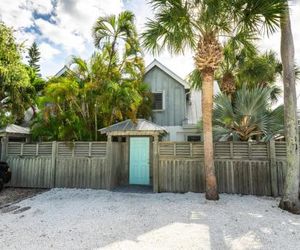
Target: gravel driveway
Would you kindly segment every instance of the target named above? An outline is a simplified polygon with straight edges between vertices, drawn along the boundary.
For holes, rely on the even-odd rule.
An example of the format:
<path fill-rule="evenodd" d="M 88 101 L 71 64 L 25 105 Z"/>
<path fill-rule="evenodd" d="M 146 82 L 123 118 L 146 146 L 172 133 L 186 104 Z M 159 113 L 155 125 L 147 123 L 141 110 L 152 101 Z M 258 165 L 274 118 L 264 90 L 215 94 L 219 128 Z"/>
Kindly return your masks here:
<path fill-rule="evenodd" d="M 300 216 L 290 214 L 277 208 L 278 200 L 251 196 L 221 195 L 219 202 L 207 202 L 202 194 L 189 193 L 185 194 L 175 194 L 165 193 L 161 194 L 112 192 L 99 190 L 53 189 L 49 191 L 18 203 L 19 209 L 0 212 L 0 249 L 152 249 L 272 249 L 300 249 Z"/>

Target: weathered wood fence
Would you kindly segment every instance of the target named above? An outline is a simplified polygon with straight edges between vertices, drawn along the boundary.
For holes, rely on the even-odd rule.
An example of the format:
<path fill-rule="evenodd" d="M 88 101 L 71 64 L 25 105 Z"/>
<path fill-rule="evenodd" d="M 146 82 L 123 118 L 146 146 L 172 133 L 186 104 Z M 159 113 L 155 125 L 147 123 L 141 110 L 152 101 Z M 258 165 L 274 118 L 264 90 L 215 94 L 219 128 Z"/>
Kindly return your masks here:
<path fill-rule="evenodd" d="M 282 194 L 284 177 L 286 172 L 285 163 L 286 159 L 286 148 L 284 142 L 255 143 L 235 142 L 214 143 L 214 152 L 215 166 L 219 192 L 224 193 L 252 194 L 257 195 L 268 195 L 277 196 Z M 205 192 L 205 173 L 203 159 L 204 155 L 203 144 L 199 143 L 175 142 L 161 142 L 159 145 L 159 190 L 163 192 L 185 192 L 189 191 L 198 192 Z"/>
<path fill-rule="evenodd" d="M 10 185 L 17 187 L 37 187 L 41 188 L 64 187 L 91 188 L 110 189 L 119 185 L 125 184 L 129 174 L 129 164 L 128 139 L 127 142 L 48 142 L 29 144 L 9 142 L 2 146 L 2 152 L 5 152 L 5 157 L 12 169 L 12 179 Z M 255 143 L 233 142 L 215 143 L 215 165 L 219 191 L 223 193 L 231 193 L 278 196 L 282 194 L 284 178 L 286 171 L 286 148 L 284 142 Z M 203 144 L 186 142 L 159 142 L 158 147 L 151 150 L 153 157 L 152 162 L 157 162 L 157 167 L 150 167 L 158 173 L 153 173 L 153 180 L 154 190 L 161 192 L 205 192 L 205 173 L 203 161 Z"/>
<path fill-rule="evenodd" d="M 7 144 L 7 156 L 6 160 L 12 169 L 12 179 L 10 185 L 17 187 L 37 187 L 41 188 L 62 187 L 95 188 L 109 188 L 110 184 L 108 180 L 110 175 L 110 170 L 107 165 L 106 150 L 106 142 L 78 142 L 74 143 L 56 142 L 31 144 L 15 143 L 12 142 Z"/>

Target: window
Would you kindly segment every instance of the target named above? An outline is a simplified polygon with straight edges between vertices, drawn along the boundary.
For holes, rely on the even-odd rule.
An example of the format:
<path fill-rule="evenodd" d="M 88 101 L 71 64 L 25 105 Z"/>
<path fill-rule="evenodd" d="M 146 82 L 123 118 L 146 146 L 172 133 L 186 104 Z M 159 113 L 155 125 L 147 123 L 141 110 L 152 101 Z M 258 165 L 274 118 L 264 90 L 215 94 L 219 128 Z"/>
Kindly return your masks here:
<path fill-rule="evenodd" d="M 155 110 L 163 110 L 164 108 L 164 97 L 163 92 L 154 92 L 156 93 L 151 93 L 153 94 L 153 98 L 152 109 Z"/>
<path fill-rule="evenodd" d="M 188 135 L 187 137 L 187 141 L 192 142 L 196 142 L 199 141 L 197 142 L 201 141 L 201 136 L 199 135 Z"/>

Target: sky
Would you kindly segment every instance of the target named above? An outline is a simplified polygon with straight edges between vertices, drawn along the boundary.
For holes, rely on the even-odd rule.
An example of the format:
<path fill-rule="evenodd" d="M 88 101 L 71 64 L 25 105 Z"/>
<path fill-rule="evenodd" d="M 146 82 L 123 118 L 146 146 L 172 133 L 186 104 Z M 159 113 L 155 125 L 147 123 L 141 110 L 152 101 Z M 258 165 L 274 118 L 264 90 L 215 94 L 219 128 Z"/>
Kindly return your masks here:
<path fill-rule="evenodd" d="M 91 29 L 96 19 L 100 16 L 112 14 L 117 14 L 124 10 L 130 10 L 135 13 L 138 32 L 142 32 L 147 18 L 151 18 L 153 14 L 151 8 L 147 0 L 0 0 L 0 20 L 4 21 L 7 25 L 13 27 L 18 41 L 23 42 L 28 48 L 34 40 L 38 43 L 41 54 L 41 72 L 44 78 L 55 74 L 69 61 L 72 55 L 79 56 L 86 59 L 91 55 L 94 49 L 92 41 Z M 188 52 L 182 55 L 171 56 L 166 50 L 163 53 L 155 57 L 166 66 L 183 78 L 192 70 L 194 66 L 192 54 Z M 295 44 L 297 62 L 300 64 L 300 0 L 294 0 L 291 9 L 292 26 Z M 259 43 L 259 48 L 263 51 L 271 49 L 279 53 L 280 45 L 280 33 L 278 32 L 269 37 L 263 37 Z M 150 63 L 154 57 L 150 54 L 145 54 L 146 65 Z"/>

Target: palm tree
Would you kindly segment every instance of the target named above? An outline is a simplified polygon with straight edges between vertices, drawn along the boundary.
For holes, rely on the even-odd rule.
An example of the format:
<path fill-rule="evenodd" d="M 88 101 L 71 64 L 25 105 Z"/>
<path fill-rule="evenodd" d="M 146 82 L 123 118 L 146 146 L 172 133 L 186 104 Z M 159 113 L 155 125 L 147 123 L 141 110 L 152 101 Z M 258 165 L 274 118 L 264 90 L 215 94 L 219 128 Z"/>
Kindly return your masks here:
<path fill-rule="evenodd" d="M 127 51 L 127 52 L 131 50 L 135 52 L 137 47 L 139 47 L 137 36 L 136 28 L 134 22 L 134 14 L 129 11 L 122 11 L 118 16 L 114 15 L 99 17 L 94 25 L 92 33 L 93 33 L 94 43 L 95 47 L 102 50 L 109 46 L 109 52 L 108 69 L 116 58 L 115 57 L 117 53 L 117 48 L 123 43 Z"/>
<path fill-rule="evenodd" d="M 283 68 L 284 99 L 285 108 L 284 112 L 286 145 L 287 149 L 287 171 L 284 188 L 284 193 L 279 206 L 284 209 L 294 213 L 300 213 L 299 186 L 300 182 L 299 175 L 299 140 L 297 120 L 297 103 L 295 83 L 294 56 L 294 45 L 289 13 L 289 9 L 287 7 L 285 12 L 282 16 L 281 23 L 281 56 Z"/>
<path fill-rule="evenodd" d="M 238 44 L 230 39 L 223 47 L 224 58 L 215 74 L 215 78 L 217 81 L 220 88 L 221 92 L 233 99 L 236 91 L 240 89 L 245 85 L 250 89 L 258 87 L 272 88 L 271 96 L 273 101 L 277 101 L 279 94 L 281 94 L 281 89 L 276 86 L 276 80 L 282 73 L 282 66 L 276 56 L 275 52 L 271 51 L 268 51 L 264 53 L 259 53 L 253 42 L 248 42 L 246 46 Z M 187 80 L 191 87 L 202 87 L 201 73 L 196 67 L 188 76 Z"/>
<path fill-rule="evenodd" d="M 283 107 L 282 105 L 273 110 L 271 108 L 272 101 L 271 100 L 271 95 L 272 89 L 270 88 L 256 87 L 248 90 L 245 85 L 243 87 L 236 91 L 233 103 L 229 96 L 223 93 L 216 95 L 213 113 L 213 122 L 214 136 L 219 139 L 248 141 L 250 139 L 269 140 L 278 135 L 282 134 L 284 126 L 283 125 Z"/>
<path fill-rule="evenodd" d="M 108 25 L 104 20 L 110 20 L 115 27 L 123 26 L 117 30 L 122 30 L 129 21 L 132 25 L 133 16 L 126 13 L 120 14 L 118 18 L 114 16 L 98 19 L 96 24 L 97 30 L 95 34 L 95 39 L 100 42 L 95 44 L 101 45 L 101 49 L 96 51 L 88 61 L 77 57 L 73 57 L 69 65 L 68 74 L 64 77 L 54 78 L 49 81 L 44 91 L 44 95 L 41 99 L 41 107 L 45 119 L 40 119 L 43 117 L 37 117 L 36 122 L 33 127 L 33 132 L 36 137 L 43 135 L 49 138 L 52 137 L 41 128 L 54 126 L 53 131 L 56 139 L 76 139 L 87 140 L 97 139 L 97 134 L 98 126 L 108 126 L 115 122 L 124 120 L 129 118 L 134 120 L 141 115 L 147 118 L 151 105 L 149 98 L 149 91 L 147 87 L 143 82 L 144 66 L 144 62 L 140 52 L 141 50 L 136 36 L 127 37 L 124 41 L 130 40 L 131 47 L 125 41 L 125 49 L 121 50 L 119 42 L 126 35 L 118 31 L 112 39 L 108 34 L 105 39 L 103 34 L 109 31 L 105 29 L 101 31 L 99 23 L 103 22 Z M 132 33 L 136 33 L 134 26 L 130 27 Z M 131 17 L 127 20 L 125 17 L 127 14 Z M 124 20 L 125 24 L 120 25 Z"/>
<path fill-rule="evenodd" d="M 151 3 L 155 12 L 154 18 L 146 23 L 147 29 L 142 35 L 144 47 L 153 52 L 159 52 L 165 47 L 172 53 L 182 53 L 187 49 L 192 49 L 195 53 L 194 59 L 197 69 L 201 72 L 202 84 L 202 105 L 204 140 L 204 161 L 206 173 L 206 199 L 217 200 L 218 196 L 213 156 L 212 116 L 213 100 L 213 84 L 215 71 L 218 69 L 223 58 L 223 48 L 221 44 L 221 38 L 232 37 L 236 37 L 242 34 L 250 39 L 253 38 L 256 32 L 261 32 L 262 28 L 269 32 L 273 32 L 279 24 L 280 16 L 284 9 L 284 5 L 281 0 L 271 0 L 267 1 L 247 0 L 226 1 L 212 0 L 152 0 Z"/>

